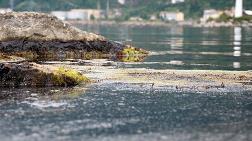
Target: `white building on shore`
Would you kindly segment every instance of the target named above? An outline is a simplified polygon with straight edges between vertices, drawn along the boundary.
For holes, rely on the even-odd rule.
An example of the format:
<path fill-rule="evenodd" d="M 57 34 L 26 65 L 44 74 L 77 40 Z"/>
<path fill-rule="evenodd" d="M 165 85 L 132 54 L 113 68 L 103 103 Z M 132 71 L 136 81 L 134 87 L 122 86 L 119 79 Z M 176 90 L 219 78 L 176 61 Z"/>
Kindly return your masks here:
<path fill-rule="evenodd" d="M 204 22 L 210 19 L 215 19 L 219 18 L 221 14 L 224 14 L 222 13 L 224 12 L 213 9 L 207 9 L 209 10 L 204 10 L 203 14 L 203 18 L 202 16 L 201 21 L 205 21 Z"/>
<path fill-rule="evenodd" d="M 247 15 L 252 16 L 252 10 L 246 10 L 243 12 Z"/>
<path fill-rule="evenodd" d="M 56 16 L 57 18 L 62 20 L 66 20 L 67 16 L 67 11 L 52 11 L 51 14 L 52 15 Z"/>
<path fill-rule="evenodd" d="M 243 16 L 243 0 L 236 0 L 235 11 L 235 18 L 239 18 Z"/>
<path fill-rule="evenodd" d="M 73 9 L 69 11 L 52 11 L 51 14 L 62 20 L 85 20 L 87 21 L 92 20 L 96 20 L 101 18 L 101 10 L 93 9 Z"/>
<path fill-rule="evenodd" d="M 173 4 L 185 2 L 185 0 L 171 0 L 172 5 Z"/>
<path fill-rule="evenodd" d="M 250 16 L 252 16 L 252 11 L 251 10 L 247 10 L 243 9 L 243 0 L 236 0 L 235 9 L 235 15 L 234 13 L 235 18 L 239 18 L 243 16 L 243 14 Z"/>
<path fill-rule="evenodd" d="M 0 8 L 0 14 L 11 12 L 14 11 L 12 9 L 8 8 Z"/>
<path fill-rule="evenodd" d="M 175 21 L 180 22 L 184 21 L 184 13 L 180 12 L 175 12 L 161 11 L 159 15 L 162 20 L 167 21 Z"/>

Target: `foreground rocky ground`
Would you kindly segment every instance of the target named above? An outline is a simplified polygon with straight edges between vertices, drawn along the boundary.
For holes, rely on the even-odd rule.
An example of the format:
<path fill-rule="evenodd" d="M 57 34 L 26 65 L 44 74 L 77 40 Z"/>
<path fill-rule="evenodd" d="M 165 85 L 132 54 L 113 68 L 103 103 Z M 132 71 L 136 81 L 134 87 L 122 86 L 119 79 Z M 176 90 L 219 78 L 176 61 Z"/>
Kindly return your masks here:
<path fill-rule="evenodd" d="M 48 62 L 43 65 L 45 67 L 52 65 L 60 67 L 60 66 L 69 67 L 79 71 L 84 74 L 91 79 L 93 83 L 117 83 L 132 84 L 145 87 L 147 84 L 150 88 L 154 88 L 168 90 L 183 91 L 204 92 L 211 91 L 209 92 L 219 91 L 223 92 L 252 91 L 252 72 L 248 71 L 231 71 L 209 70 L 161 70 L 138 68 L 120 68 L 116 62 L 104 60 L 91 60 L 93 61 L 70 62 Z"/>
<path fill-rule="evenodd" d="M 43 64 L 37 64 L 33 63 L 19 66 L 20 68 L 25 69 L 24 66 L 28 66 L 32 68 L 40 68 L 46 72 L 43 72 L 33 69 L 32 73 L 37 73 L 36 75 L 46 77 L 32 77 L 30 69 L 18 77 L 15 72 L 9 73 L 15 75 L 5 75 L 5 81 L 8 76 L 18 80 L 13 83 L 13 81 L 7 81 L 11 87 L 2 87 L 7 82 L 1 80 L 0 84 L 1 88 L 0 93 L 0 100 L 13 99 L 21 99 L 29 97 L 34 93 L 38 93 L 38 96 L 51 95 L 55 98 L 67 96 L 74 97 L 81 95 L 92 86 L 97 86 L 99 87 L 108 86 L 115 90 L 120 88 L 133 90 L 136 91 L 145 91 L 148 93 L 163 91 L 167 92 L 185 92 L 202 93 L 206 94 L 210 92 L 225 94 L 226 93 L 233 92 L 238 93 L 248 91 L 252 91 L 252 72 L 248 71 L 230 71 L 208 70 L 161 70 L 137 68 L 124 68 L 119 65 L 122 63 L 101 59 L 96 60 L 68 61 L 63 62 L 59 61 L 49 62 L 43 62 Z M 84 79 L 86 83 L 79 83 L 79 85 L 74 87 L 63 87 L 66 86 L 71 86 L 77 81 L 72 81 L 73 79 L 82 80 Z M 51 75 L 42 75 L 51 69 L 54 68 L 53 73 L 48 73 Z M 62 86 L 61 87 L 42 88 L 46 86 L 57 86 Z M 75 74 L 76 75 L 69 75 L 68 70 L 75 72 L 69 74 Z M 12 89 L 15 85 L 20 86 L 16 89 Z M 30 87 L 35 85 L 37 86 L 36 88 Z M 28 80 L 30 81 L 21 81 L 24 79 Z M 87 77 L 83 77 L 84 74 Z M 18 92 L 22 90 L 22 93 Z"/>

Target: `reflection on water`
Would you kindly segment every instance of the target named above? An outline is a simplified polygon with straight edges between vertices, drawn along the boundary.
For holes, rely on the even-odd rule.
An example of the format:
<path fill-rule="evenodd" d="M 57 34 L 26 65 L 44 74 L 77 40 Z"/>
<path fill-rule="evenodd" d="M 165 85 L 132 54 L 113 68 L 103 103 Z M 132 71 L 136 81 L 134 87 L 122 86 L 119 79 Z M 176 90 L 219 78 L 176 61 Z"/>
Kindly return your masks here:
<path fill-rule="evenodd" d="M 183 49 L 184 43 L 183 45 L 184 40 L 183 36 L 179 36 L 181 37 L 172 37 L 169 39 L 168 37 L 168 40 L 170 40 L 170 43 L 171 51 L 177 52 L 181 52 L 179 53 L 183 54 Z M 181 35 L 185 34 L 183 32 L 183 27 L 179 27 L 175 28 L 171 28 L 171 34 L 176 35 Z M 170 60 L 170 63 L 175 65 L 179 65 L 183 64 L 183 61 L 179 60 Z"/>
<path fill-rule="evenodd" d="M 242 28 L 240 27 L 234 27 L 234 57 L 240 57 L 241 55 L 241 49 L 242 33 Z M 236 69 L 241 67 L 240 62 L 233 62 L 233 67 L 236 68 Z"/>
<path fill-rule="evenodd" d="M 139 67 L 161 69 L 210 69 L 233 70 L 252 70 L 252 65 L 251 61 L 252 57 L 252 32 L 251 28 L 232 27 L 228 28 L 198 28 L 175 26 L 171 27 L 141 26 L 136 27 L 115 25 L 111 26 L 106 26 L 92 25 L 95 26 L 99 26 L 99 34 L 106 36 L 110 39 L 130 43 L 134 46 L 143 48 L 150 51 L 151 55 L 144 60 L 142 64 L 138 63 L 126 63 L 125 67 Z M 81 28 L 93 32 L 92 28 L 82 25 L 77 26 Z M 166 63 L 169 62 L 180 62 L 178 63 Z"/>

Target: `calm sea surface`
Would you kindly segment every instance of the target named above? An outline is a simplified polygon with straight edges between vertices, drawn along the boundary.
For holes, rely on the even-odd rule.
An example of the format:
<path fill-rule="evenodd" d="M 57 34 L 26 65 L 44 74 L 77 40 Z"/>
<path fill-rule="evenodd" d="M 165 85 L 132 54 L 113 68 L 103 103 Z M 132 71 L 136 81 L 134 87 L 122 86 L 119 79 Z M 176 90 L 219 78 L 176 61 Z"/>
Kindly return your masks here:
<path fill-rule="evenodd" d="M 54 88 L 46 89 L 0 89 L 0 95 L 6 95 L 10 94 L 19 95 L 11 98 L 0 100 L 0 141 L 7 141 L 11 140 L 20 141 L 61 140 L 110 141 L 116 141 L 120 140 L 125 141 L 154 141 L 158 140 L 165 141 L 202 141 L 206 140 L 213 141 L 248 141 L 252 140 L 252 92 L 213 92 L 205 93 L 175 92 L 157 89 L 150 90 L 150 86 L 141 87 L 133 84 L 109 83 L 104 83 L 100 84 L 93 84 L 82 90 L 77 92 L 74 90 Z M 252 70 L 252 28 L 207 28 L 175 27 L 147 27 L 107 26 L 79 26 L 81 29 L 101 34 L 112 40 L 125 42 L 145 49 L 151 51 L 151 55 L 141 62 L 133 63 L 125 63 L 123 67 L 131 67 L 159 69 L 193 69 Z M 60 92 L 60 94 L 50 95 L 53 92 Z"/>
<path fill-rule="evenodd" d="M 176 26 L 172 27 L 142 27 L 112 26 L 108 27 L 98 26 L 83 26 L 79 25 L 78 27 L 88 31 L 97 33 L 105 36 L 112 40 L 124 42 L 147 50 L 153 53 L 141 63 L 133 63 L 127 67 L 140 67 L 158 69 L 194 69 L 241 70 L 252 70 L 252 28 L 243 28 L 239 27 L 231 28 L 197 28 Z"/>

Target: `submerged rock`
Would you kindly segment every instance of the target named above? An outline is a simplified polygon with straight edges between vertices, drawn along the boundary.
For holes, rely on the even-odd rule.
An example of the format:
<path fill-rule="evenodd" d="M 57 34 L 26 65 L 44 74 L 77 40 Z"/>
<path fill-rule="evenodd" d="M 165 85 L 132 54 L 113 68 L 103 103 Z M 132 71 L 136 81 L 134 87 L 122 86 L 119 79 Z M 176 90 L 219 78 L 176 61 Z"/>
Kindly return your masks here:
<path fill-rule="evenodd" d="M 27 58 L 29 59 L 54 58 L 66 58 L 85 59 L 90 56 L 90 52 L 92 52 L 91 56 L 92 55 L 101 56 L 105 54 L 124 55 L 128 56 L 128 54 L 123 54 L 125 53 L 124 49 L 130 48 L 130 46 L 108 40 L 102 36 L 80 30 L 60 20 L 53 16 L 47 14 L 28 12 L 9 12 L 11 13 L 0 14 L 0 52 Z M 134 48 L 132 49 L 137 50 L 138 53 L 147 54 L 144 50 Z"/>

